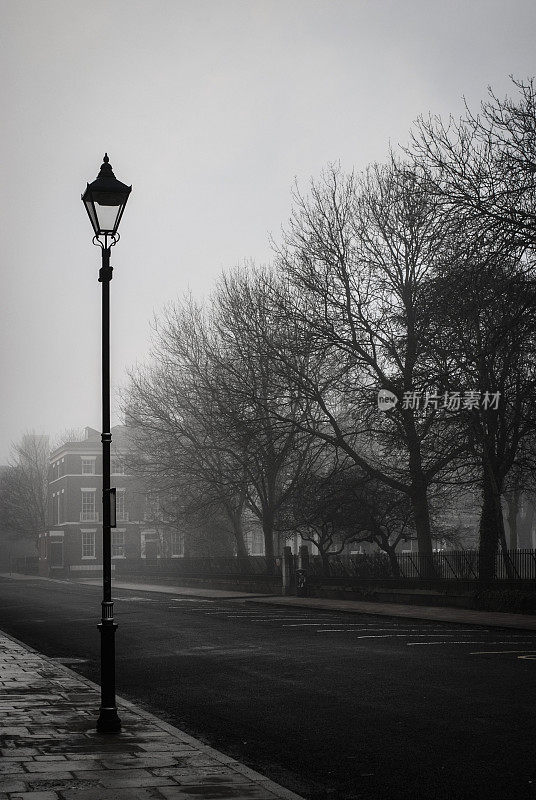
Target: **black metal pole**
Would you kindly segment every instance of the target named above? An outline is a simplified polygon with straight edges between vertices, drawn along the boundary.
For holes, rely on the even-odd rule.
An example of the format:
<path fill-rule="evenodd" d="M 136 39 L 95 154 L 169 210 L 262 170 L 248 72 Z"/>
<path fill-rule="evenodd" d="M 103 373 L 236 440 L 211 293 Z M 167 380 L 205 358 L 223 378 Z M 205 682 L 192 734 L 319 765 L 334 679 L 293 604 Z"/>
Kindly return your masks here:
<path fill-rule="evenodd" d="M 103 480 L 102 485 L 103 535 L 102 545 L 103 565 L 103 593 L 101 622 L 98 626 L 101 637 L 101 702 L 99 718 L 97 724 L 97 731 L 104 733 L 115 733 L 121 731 L 121 723 L 117 711 L 115 693 L 115 632 L 118 627 L 115 623 L 111 590 L 111 524 L 110 501 L 110 451 L 111 447 L 110 418 L 110 315 L 109 293 L 112 270 L 110 263 L 110 250 L 105 239 L 105 245 L 102 251 L 102 267 L 99 273 L 99 280 L 102 284 L 102 453 L 103 460 L 102 469 Z"/>

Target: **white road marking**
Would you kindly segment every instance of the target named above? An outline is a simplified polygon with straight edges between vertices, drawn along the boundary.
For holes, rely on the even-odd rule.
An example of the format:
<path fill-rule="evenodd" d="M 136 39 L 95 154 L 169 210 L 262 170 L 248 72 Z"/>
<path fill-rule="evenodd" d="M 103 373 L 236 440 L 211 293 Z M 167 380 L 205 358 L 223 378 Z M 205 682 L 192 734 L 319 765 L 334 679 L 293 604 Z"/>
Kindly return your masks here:
<path fill-rule="evenodd" d="M 477 630 L 466 631 L 465 629 L 450 629 L 451 633 L 446 633 L 444 629 L 439 629 L 441 633 L 434 633 L 433 630 L 439 630 L 437 629 L 432 629 L 425 633 L 417 633 L 423 629 L 421 628 L 408 628 L 406 629 L 402 627 L 398 628 L 364 627 L 359 628 L 356 623 L 356 627 L 350 627 L 347 625 L 342 629 L 336 629 L 350 632 L 365 631 L 385 631 L 390 630 L 401 631 L 402 635 L 429 636 L 449 636 L 455 633 L 460 633 L 469 635 L 471 633 L 480 632 Z M 291 625 L 283 626 L 284 627 L 292 627 Z M 325 625 L 330 623 L 321 623 Z"/>
<path fill-rule="evenodd" d="M 503 650 L 499 651 L 473 651 L 469 654 L 488 654 L 519 653 L 532 653 L 532 652 L 536 653 L 536 651 L 518 650 Z"/>
<path fill-rule="evenodd" d="M 196 598 L 168 598 L 173 602 L 184 602 L 205 603 L 210 603 L 214 601 Z"/>
<path fill-rule="evenodd" d="M 241 615 L 227 614 L 224 616 L 231 618 L 261 620 L 267 619 L 270 620 L 303 620 L 305 619 L 310 621 L 315 620 L 315 617 L 292 616 L 284 615 L 267 615 L 259 616 Z M 316 619 L 319 619 L 323 621 L 326 620 L 326 617 L 317 617 Z"/>
<path fill-rule="evenodd" d="M 233 614 L 225 614 L 230 619 L 252 619 L 261 621 L 266 620 L 276 620 L 297 619 L 302 620 L 304 617 L 245 617 L 243 616 L 237 617 Z M 309 620 L 310 624 L 314 624 L 315 621 L 314 616 L 311 622 L 311 617 L 305 617 L 305 619 Z M 324 617 L 320 617 L 317 619 L 321 622 L 324 622 L 326 618 Z"/>
<path fill-rule="evenodd" d="M 116 596 L 113 601 L 130 602 L 162 602 L 161 598 L 156 599 L 152 598 L 148 598 L 136 596 L 132 597 L 126 597 Z"/>
<path fill-rule="evenodd" d="M 354 638 L 360 639 L 367 638 L 396 638 L 397 636 L 406 637 L 412 636 L 410 633 L 406 633 L 402 634 L 385 634 L 358 636 Z M 318 633 L 331 632 L 356 632 L 352 629 L 323 629 L 317 631 Z"/>
<path fill-rule="evenodd" d="M 296 627 L 333 624 L 333 620 L 327 615 L 314 617 L 308 616 L 292 616 L 279 614 L 269 615 L 264 612 L 253 612 L 249 611 L 226 613 L 224 609 L 219 611 L 209 611 L 204 613 L 207 615 L 224 616 L 230 619 L 249 619 L 252 621 L 281 621 L 285 623 L 282 627 Z M 377 623 L 360 623 L 343 623 L 346 629 L 350 629 L 353 627 L 359 627 L 363 630 L 413 630 L 417 631 L 426 630 L 426 627 L 413 625 L 409 624 L 385 623 L 379 628 Z M 451 631 L 464 633 L 475 632 L 480 632 L 481 628 L 469 628 L 465 627 L 462 629 L 450 629 Z M 436 626 L 428 629 L 431 631 L 440 631 L 444 633 L 445 628 Z"/>
<path fill-rule="evenodd" d="M 406 646 L 426 646 L 446 644 L 481 644 L 482 640 L 469 641 L 466 640 L 462 641 L 453 641 L 431 642 L 408 642 Z M 493 641 L 487 643 L 489 644 L 520 644 L 524 641 L 517 641 L 507 640 L 505 641 Z"/>
<path fill-rule="evenodd" d="M 309 622 L 305 623 L 296 623 L 286 624 L 281 627 L 295 627 L 312 626 L 327 625 L 334 624 L 331 622 Z M 362 630 L 364 631 L 369 630 L 392 630 L 392 628 L 382 628 L 359 627 L 359 623 L 351 624 L 355 627 L 351 627 L 347 624 L 344 629 L 349 631 Z M 404 630 L 404 628 L 398 628 L 394 630 Z M 410 629 L 406 629 L 409 631 Z"/>
<path fill-rule="evenodd" d="M 404 637 L 408 638 L 423 637 L 428 638 L 440 636 L 452 636 L 461 631 L 458 631 L 448 634 L 444 632 L 436 634 L 432 633 L 415 633 L 410 631 L 399 633 L 381 634 L 369 634 L 365 636 L 359 636 L 355 638 L 389 638 Z M 320 633 L 325 632 L 351 632 L 355 633 L 361 630 L 369 630 L 367 629 L 344 628 L 342 629 L 321 629 L 316 632 Z"/>

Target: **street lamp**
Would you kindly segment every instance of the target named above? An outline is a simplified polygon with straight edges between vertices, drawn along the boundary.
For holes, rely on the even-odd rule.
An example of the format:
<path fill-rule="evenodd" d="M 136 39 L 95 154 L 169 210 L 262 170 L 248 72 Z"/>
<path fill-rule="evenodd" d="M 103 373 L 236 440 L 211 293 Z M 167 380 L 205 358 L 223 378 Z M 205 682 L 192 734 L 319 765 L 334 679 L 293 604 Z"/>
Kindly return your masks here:
<path fill-rule="evenodd" d="M 111 593 L 111 526 L 115 527 L 115 521 L 112 517 L 112 499 L 116 490 L 110 488 L 110 451 L 112 438 L 110 428 L 110 338 L 109 287 L 113 269 L 110 265 L 110 249 L 119 240 L 118 227 L 132 188 L 122 183 L 115 178 L 106 153 L 99 174 L 95 181 L 88 185 L 82 197 L 94 231 L 93 243 L 101 248 L 102 263 L 98 279 L 102 284 L 102 451 L 103 458 L 102 479 L 103 538 L 102 542 L 103 560 L 103 593 L 101 621 L 99 627 L 101 638 L 101 703 L 97 731 L 104 733 L 120 732 L 121 724 L 117 711 L 115 695 L 115 633 L 117 626 L 114 621 L 113 603 Z"/>

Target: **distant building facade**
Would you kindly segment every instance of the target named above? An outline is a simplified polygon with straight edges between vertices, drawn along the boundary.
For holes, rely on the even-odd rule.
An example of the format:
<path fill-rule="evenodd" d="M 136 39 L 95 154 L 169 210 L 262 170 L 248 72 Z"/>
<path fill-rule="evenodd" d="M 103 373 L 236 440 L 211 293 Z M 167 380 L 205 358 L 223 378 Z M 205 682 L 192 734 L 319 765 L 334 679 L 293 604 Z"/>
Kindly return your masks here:
<path fill-rule="evenodd" d="M 39 538 L 39 572 L 45 575 L 60 573 L 75 577 L 76 573 L 102 571 L 102 448 L 100 432 L 86 426 L 83 440 L 67 442 L 51 452 L 49 462 L 48 528 Z M 127 449 L 127 427 L 115 425 L 112 429 L 111 486 L 116 488 L 116 527 L 112 529 L 112 565 L 122 564 L 122 571 L 162 559 L 175 559 L 184 556 L 184 533 L 164 525 L 156 507 L 154 495 L 145 488 L 136 477 L 126 474 L 124 457 Z"/>

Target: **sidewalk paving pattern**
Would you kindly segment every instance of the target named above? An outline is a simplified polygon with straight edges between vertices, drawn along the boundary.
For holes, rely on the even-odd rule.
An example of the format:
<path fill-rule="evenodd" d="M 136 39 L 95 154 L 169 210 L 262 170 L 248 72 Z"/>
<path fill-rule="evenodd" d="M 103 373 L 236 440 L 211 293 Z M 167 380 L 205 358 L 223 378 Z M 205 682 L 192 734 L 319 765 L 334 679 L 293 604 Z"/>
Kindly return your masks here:
<path fill-rule="evenodd" d="M 276 800 L 302 800 L 299 796 L 126 701 L 118 699 L 118 709 L 124 728 L 120 734 L 104 735 L 94 731 L 100 700 L 99 687 L 60 664 L 0 632 L 0 706 L 2 714 L 0 725 L 0 800 L 201 800 Z"/>

